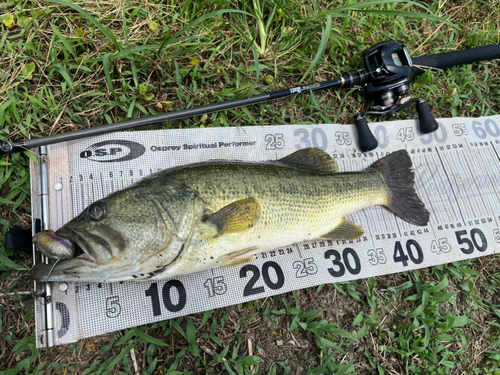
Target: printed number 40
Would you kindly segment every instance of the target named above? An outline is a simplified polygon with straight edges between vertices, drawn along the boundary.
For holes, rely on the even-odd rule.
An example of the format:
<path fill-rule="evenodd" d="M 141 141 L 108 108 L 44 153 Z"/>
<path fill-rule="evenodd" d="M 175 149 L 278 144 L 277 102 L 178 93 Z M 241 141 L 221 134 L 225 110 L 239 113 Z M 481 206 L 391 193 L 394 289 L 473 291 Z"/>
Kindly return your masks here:
<path fill-rule="evenodd" d="M 406 243 L 406 253 L 400 241 L 396 241 L 393 257 L 394 262 L 401 262 L 405 268 L 409 265 L 409 260 L 415 264 L 420 264 L 423 262 L 424 258 L 423 252 L 418 242 L 410 238 Z"/>

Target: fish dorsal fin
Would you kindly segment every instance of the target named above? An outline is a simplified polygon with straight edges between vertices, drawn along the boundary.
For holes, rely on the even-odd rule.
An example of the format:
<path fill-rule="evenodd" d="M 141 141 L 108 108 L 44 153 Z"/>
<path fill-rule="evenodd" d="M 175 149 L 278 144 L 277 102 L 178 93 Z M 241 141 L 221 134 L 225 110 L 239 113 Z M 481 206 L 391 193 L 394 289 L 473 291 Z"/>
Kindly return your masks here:
<path fill-rule="evenodd" d="M 324 151 L 318 148 L 307 148 L 305 149 L 299 150 L 285 157 L 278 160 L 281 163 L 287 166 L 320 174 L 333 174 L 338 172 L 338 165 L 331 155 Z"/>
<path fill-rule="evenodd" d="M 343 218 L 340 223 L 330 232 L 321 236 L 321 237 L 326 239 L 341 240 L 352 240 L 356 239 L 360 237 L 364 234 L 364 230 L 359 226 Z"/>
<path fill-rule="evenodd" d="M 222 235 L 226 233 L 233 233 L 242 232 L 248 230 L 254 226 L 260 218 L 261 208 L 259 203 L 256 198 L 246 198 L 232 203 L 224 207 L 209 217 L 206 221 L 215 225 L 217 229 L 217 234 Z"/>

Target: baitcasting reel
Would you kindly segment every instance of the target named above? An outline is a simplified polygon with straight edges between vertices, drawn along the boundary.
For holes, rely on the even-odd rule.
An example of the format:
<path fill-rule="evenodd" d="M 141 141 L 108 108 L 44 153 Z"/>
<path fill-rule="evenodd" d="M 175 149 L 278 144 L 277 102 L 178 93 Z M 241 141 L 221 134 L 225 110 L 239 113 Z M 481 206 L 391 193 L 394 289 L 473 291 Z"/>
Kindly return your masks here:
<path fill-rule="evenodd" d="M 375 45 L 365 52 L 365 69 L 359 71 L 346 73 L 342 77 L 354 73 L 360 77 L 359 82 L 353 84 L 364 85 L 365 98 L 374 103 L 373 110 L 357 114 L 355 118 L 355 125 L 357 129 L 360 149 L 364 152 L 373 150 L 378 146 L 378 142 L 370 130 L 365 115 L 395 117 L 398 112 L 415 103 L 420 123 L 420 131 L 426 134 L 438 130 L 438 124 L 434 118 L 425 99 L 421 98 L 411 100 L 409 94 L 409 84 L 412 73 L 412 61 L 409 54 L 401 42 L 397 41 L 387 41 Z M 350 79 L 347 85 L 352 85 Z"/>

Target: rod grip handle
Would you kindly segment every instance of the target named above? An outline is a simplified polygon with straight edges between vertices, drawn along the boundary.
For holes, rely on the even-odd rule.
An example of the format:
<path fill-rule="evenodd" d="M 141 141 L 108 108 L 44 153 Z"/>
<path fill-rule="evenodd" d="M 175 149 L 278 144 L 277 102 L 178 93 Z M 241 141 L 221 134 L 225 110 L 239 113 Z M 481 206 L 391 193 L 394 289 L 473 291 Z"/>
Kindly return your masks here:
<path fill-rule="evenodd" d="M 475 62 L 492 60 L 500 58 L 500 44 L 495 44 L 475 48 L 432 55 L 412 58 L 413 64 L 413 74 L 418 75 L 424 73 L 426 67 L 431 68 L 444 69 L 453 66 L 468 64 Z M 421 66 L 424 68 L 420 69 L 416 66 Z"/>

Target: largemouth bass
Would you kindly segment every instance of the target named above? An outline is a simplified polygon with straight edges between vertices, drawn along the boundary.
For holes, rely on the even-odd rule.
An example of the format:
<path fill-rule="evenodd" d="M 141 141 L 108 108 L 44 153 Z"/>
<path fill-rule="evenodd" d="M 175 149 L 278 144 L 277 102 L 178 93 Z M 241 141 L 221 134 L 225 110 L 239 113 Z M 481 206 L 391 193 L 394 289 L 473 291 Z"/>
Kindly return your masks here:
<path fill-rule="evenodd" d="M 47 255 L 57 254 L 56 259 L 68 258 L 79 247 L 84 255 L 59 261 L 54 267 L 50 264 L 38 264 L 32 272 L 35 279 L 45 281 L 50 277 L 50 281 L 83 281 L 106 282 L 161 279 L 217 267 L 242 263 L 254 259 L 256 254 L 302 241 L 316 239 L 351 240 L 361 237 L 365 230 L 343 217 L 372 205 L 385 205 L 399 218 L 421 227 L 428 223 L 429 213 L 414 190 L 414 174 L 410 158 L 405 150 L 395 152 L 377 161 L 364 171 L 338 173 L 337 162 L 327 153 L 315 147 L 298 151 L 277 161 L 265 163 L 211 162 L 186 166 L 158 172 L 123 190 L 113 193 L 89 206 L 79 215 L 54 233 L 40 232 L 32 240 Z"/>

